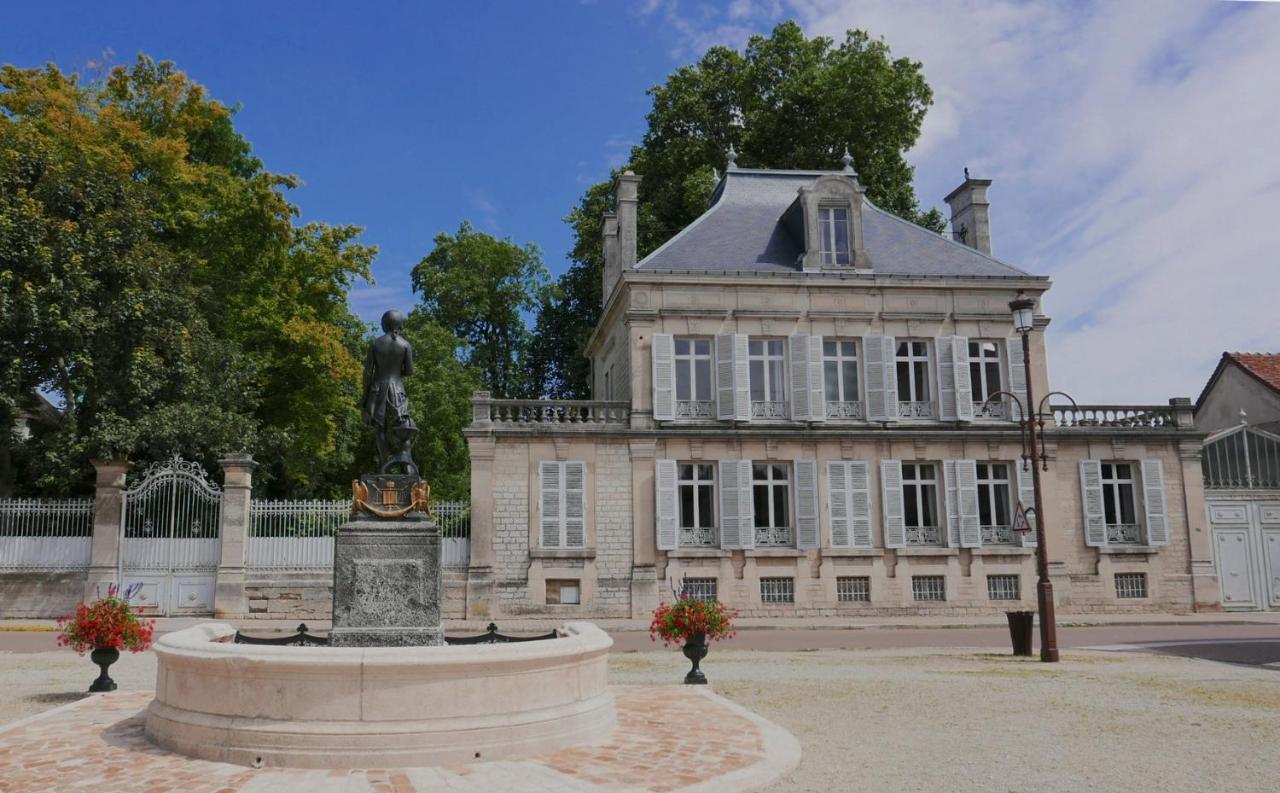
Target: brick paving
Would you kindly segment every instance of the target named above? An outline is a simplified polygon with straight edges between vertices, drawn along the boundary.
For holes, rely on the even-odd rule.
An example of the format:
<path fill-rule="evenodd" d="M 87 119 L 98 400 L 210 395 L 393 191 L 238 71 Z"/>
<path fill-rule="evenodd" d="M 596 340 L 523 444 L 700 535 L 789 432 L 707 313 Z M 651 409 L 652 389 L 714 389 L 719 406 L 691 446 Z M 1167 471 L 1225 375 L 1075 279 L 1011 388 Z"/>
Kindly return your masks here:
<path fill-rule="evenodd" d="M 143 734 L 145 708 L 152 698 L 150 692 L 124 691 L 90 697 L 0 729 L 0 792 L 83 790 L 138 793 L 260 793 L 279 790 L 402 793 L 433 791 L 551 791 L 574 793 L 592 791 L 654 791 L 672 793 L 686 789 L 740 791 L 762 788 L 791 770 L 799 761 L 799 745 L 789 733 L 702 687 L 666 686 L 615 686 L 619 727 L 604 745 L 578 747 L 527 759 L 438 768 L 325 770 L 259 769 L 192 759 L 153 747 Z"/>

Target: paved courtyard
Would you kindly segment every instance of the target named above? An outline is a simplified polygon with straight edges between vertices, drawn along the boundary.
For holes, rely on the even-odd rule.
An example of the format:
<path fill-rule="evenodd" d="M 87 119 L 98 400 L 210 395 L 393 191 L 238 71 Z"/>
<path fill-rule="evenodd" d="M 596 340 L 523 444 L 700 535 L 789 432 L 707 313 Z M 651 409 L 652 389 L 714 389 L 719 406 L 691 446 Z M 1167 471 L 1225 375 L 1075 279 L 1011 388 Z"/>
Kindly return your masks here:
<path fill-rule="evenodd" d="M 731 644 L 714 646 L 704 666 L 715 692 L 784 728 L 799 739 L 803 753 L 799 766 L 769 791 L 1103 791 L 1126 790 L 1269 792 L 1275 790 L 1274 748 L 1280 741 L 1280 671 L 1159 654 L 1070 649 L 1058 666 L 1009 657 L 1005 649 L 911 648 L 763 652 L 727 649 Z M 668 686 L 682 677 L 688 663 L 675 651 L 614 652 L 610 680 L 625 692 L 644 692 L 648 713 L 630 724 L 642 733 L 679 736 L 636 751 L 631 741 L 618 742 L 617 757 L 646 769 L 643 781 L 608 776 L 585 778 L 548 765 L 497 764 L 465 771 L 371 771 L 332 777 L 326 773 L 261 771 L 205 763 L 225 779 L 244 774 L 242 790 L 254 779 L 282 781 L 280 774 L 309 774 L 305 789 L 370 790 L 587 790 L 673 790 L 724 761 L 726 746 L 700 744 L 732 731 L 723 718 L 686 688 Z M 0 710 L 6 718 L 73 699 L 92 676 L 87 660 L 67 652 L 6 655 Z M 129 737 L 133 756 L 165 764 L 145 780 L 161 790 L 177 788 L 169 774 L 192 765 L 142 745 L 127 720 L 143 706 L 147 694 L 121 695 L 118 714 L 81 735 L 93 746 L 118 744 Z M 14 753 L 14 735 L 0 732 L 0 780 L 12 780 L 17 760 L 40 762 L 50 750 L 67 752 L 55 736 L 44 736 Z M 122 687 L 149 689 L 155 669 L 149 654 L 124 657 L 116 667 Z M 96 768 L 78 748 L 71 766 L 91 776 Z M 588 751 L 568 764 L 599 762 L 602 756 Z M 11 782 L 0 790 L 26 789 Z"/>

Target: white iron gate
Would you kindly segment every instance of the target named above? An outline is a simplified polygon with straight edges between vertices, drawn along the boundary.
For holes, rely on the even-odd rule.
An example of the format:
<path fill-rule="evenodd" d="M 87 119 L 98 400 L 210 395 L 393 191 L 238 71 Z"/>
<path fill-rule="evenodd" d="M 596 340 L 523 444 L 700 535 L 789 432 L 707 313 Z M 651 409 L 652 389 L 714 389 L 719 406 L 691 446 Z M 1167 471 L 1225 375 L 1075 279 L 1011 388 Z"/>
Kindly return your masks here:
<path fill-rule="evenodd" d="M 177 454 L 170 460 L 150 466 L 139 481 L 124 491 L 122 505 L 120 560 L 120 578 L 123 588 L 139 582 L 142 586 L 131 603 L 146 612 L 163 615 L 212 613 L 216 576 L 221 550 L 219 536 L 222 492 L 198 463 L 183 460 Z"/>

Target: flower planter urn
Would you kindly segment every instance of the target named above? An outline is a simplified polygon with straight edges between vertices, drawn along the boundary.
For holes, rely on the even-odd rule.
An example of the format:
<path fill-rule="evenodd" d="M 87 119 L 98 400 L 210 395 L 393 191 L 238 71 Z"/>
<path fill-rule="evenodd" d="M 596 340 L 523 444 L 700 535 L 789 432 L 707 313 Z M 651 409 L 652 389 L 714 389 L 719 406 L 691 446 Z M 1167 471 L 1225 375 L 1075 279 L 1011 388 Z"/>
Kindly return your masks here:
<path fill-rule="evenodd" d="M 707 679 L 699 667 L 700 661 L 707 656 L 708 650 L 705 633 L 698 632 L 688 636 L 682 650 L 685 657 L 691 661 L 692 667 L 683 680 L 685 684 L 707 684 Z"/>
<path fill-rule="evenodd" d="M 118 685 L 108 675 L 108 667 L 119 659 L 119 650 L 111 647 L 101 647 L 93 650 L 90 655 L 92 662 L 98 665 L 101 671 L 100 676 L 94 680 L 89 689 L 90 693 L 115 691 Z"/>

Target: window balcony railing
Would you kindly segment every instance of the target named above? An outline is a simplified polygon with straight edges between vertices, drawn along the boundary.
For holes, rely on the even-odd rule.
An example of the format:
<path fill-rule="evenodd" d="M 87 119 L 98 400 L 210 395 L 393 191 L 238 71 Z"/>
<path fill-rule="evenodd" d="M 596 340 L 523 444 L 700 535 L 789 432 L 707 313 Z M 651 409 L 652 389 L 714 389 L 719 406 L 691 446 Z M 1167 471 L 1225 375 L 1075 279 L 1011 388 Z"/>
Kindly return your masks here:
<path fill-rule="evenodd" d="M 928 419 L 934 416 L 933 404 L 929 401 L 899 401 L 899 418 L 904 419 Z"/>
<path fill-rule="evenodd" d="M 1141 544 L 1141 530 L 1139 524 L 1107 524 L 1107 530 L 1108 544 Z"/>
<path fill-rule="evenodd" d="M 751 406 L 751 417 L 763 419 L 784 419 L 788 418 L 787 406 L 785 401 L 752 401 Z"/>
<path fill-rule="evenodd" d="M 679 541 L 680 547 L 716 547 L 717 543 L 716 529 L 712 527 L 700 527 L 696 528 L 686 527 L 681 527 Z"/>
<path fill-rule="evenodd" d="M 828 419 L 845 420 L 862 420 L 864 417 L 864 411 L 862 402 L 858 401 L 828 401 L 826 404 L 826 415 Z"/>
<path fill-rule="evenodd" d="M 489 392 L 476 391 L 472 399 L 473 415 L 472 428 L 483 428 L 495 426 L 510 427 L 529 427 L 543 425 L 566 425 L 604 427 L 628 426 L 630 422 L 630 403 L 613 401 L 561 400 L 511 400 L 490 398 Z"/>
<path fill-rule="evenodd" d="M 1122 428 L 1170 430 L 1182 427 L 1190 428 L 1194 426 L 1194 409 L 1189 400 L 1172 400 L 1170 405 L 1139 406 L 1091 405 L 1051 406 L 1054 423 L 1059 428 L 1083 429 L 1094 428 Z"/>
<path fill-rule="evenodd" d="M 1007 419 L 1009 412 L 1008 406 L 1003 400 L 998 399 L 987 402 L 973 402 L 973 413 L 975 419 L 1003 420 Z"/>
<path fill-rule="evenodd" d="M 911 546 L 942 546 L 942 532 L 940 526 L 906 526 L 906 545 Z"/>
<path fill-rule="evenodd" d="M 714 402 L 707 400 L 677 400 L 675 404 L 675 418 L 680 419 L 715 419 Z"/>
<path fill-rule="evenodd" d="M 788 527 L 756 527 L 755 542 L 757 547 L 794 547 L 792 528 Z"/>
<path fill-rule="evenodd" d="M 1010 545 L 1014 544 L 1014 533 L 1011 526 L 1001 526 L 997 525 L 989 526 L 985 525 L 981 527 L 982 540 L 982 545 Z"/>

